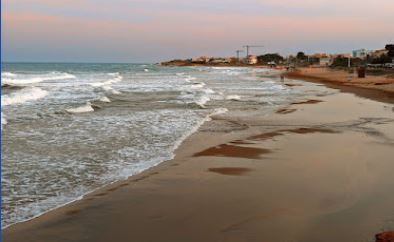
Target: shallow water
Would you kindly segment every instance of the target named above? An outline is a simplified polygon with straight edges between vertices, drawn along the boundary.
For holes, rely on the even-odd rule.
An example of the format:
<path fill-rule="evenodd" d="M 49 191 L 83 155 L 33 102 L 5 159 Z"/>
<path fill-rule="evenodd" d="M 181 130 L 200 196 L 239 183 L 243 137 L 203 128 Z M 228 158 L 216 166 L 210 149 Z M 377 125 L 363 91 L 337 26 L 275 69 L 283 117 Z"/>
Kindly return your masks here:
<path fill-rule="evenodd" d="M 268 115 L 278 108 L 299 99 L 305 93 L 290 88 L 282 84 L 272 71 L 264 69 L 238 68 L 214 68 L 202 67 L 196 68 L 162 67 L 154 65 L 132 64 L 4 64 L 2 72 L 2 221 L 4 226 L 25 220 L 79 198 L 84 194 L 109 183 L 126 178 L 173 157 L 173 153 L 180 142 L 193 132 L 212 115 L 224 112 L 228 109 L 233 110 L 249 108 L 255 109 Z M 308 92 L 317 92 L 312 87 Z"/>

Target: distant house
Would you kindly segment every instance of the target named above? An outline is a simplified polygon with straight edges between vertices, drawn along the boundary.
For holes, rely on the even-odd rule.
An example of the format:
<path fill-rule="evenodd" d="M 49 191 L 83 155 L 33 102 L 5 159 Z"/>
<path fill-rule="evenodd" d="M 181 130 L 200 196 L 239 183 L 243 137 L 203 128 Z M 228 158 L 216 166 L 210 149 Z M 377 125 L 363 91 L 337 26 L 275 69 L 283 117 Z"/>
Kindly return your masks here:
<path fill-rule="evenodd" d="M 316 66 L 324 67 L 328 66 L 332 64 L 333 60 L 332 56 L 329 55 L 324 53 L 319 53 L 312 55 L 309 57 L 312 64 Z"/>
<path fill-rule="evenodd" d="M 360 49 L 358 50 L 354 50 L 352 53 L 352 57 L 354 58 L 358 58 L 363 59 L 367 58 L 367 57 L 371 52 L 371 51 L 364 49 Z"/>
<path fill-rule="evenodd" d="M 231 62 L 231 58 L 219 58 L 213 57 L 209 59 L 209 63 L 212 64 L 229 64 Z"/>
<path fill-rule="evenodd" d="M 250 55 L 246 57 L 246 63 L 250 65 L 253 65 L 258 63 L 258 60 L 256 55 Z"/>
<path fill-rule="evenodd" d="M 191 62 L 193 63 L 200 64 L 205 64 L 209 62 L 210 58 L 205 56 L 199 56 L 201 57 L 196 57 L 192 58 Z"/>

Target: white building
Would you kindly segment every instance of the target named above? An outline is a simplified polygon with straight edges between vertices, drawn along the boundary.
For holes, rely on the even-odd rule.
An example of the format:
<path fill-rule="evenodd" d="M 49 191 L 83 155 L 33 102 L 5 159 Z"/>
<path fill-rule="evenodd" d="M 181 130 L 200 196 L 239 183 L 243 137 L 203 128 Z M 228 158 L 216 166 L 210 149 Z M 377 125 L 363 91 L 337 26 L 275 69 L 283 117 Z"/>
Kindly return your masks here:
<path fill-rule="evenodd" d="M 201 57 L 196 57 L 192 58 L 192 63 L 196 63 L 203 64 L 209 63 L 208 62 L 210 58 L 205 56 L 199 56 Z"/>
<path fill-rule="evenodd" d="M 246 63 L 250 65 L 257 64 L 258 62 L 257 56 L 255 55 L 249 55 L 248 57 L 247 55 L 246 62 Z"/>
<path fill-rule="evenodd" d="M 371 51 L 364 49 L 360 49 L 358 50 L 354 50 L 352 53 L 352 57 L 354 58 L 358 58 L 365 59 L 367 56 L 368 55 L 372 52 Z"/>
<path fill-rule="evenodd" d="M 322 67 L 326 67 L 332 64 L 333 60 L 332 56 L 328 55 L 330 54 L 322 53 L 319 53 L 312 55 L 309 57 L 315 60 L 314 65 L 316 65 Z"/>

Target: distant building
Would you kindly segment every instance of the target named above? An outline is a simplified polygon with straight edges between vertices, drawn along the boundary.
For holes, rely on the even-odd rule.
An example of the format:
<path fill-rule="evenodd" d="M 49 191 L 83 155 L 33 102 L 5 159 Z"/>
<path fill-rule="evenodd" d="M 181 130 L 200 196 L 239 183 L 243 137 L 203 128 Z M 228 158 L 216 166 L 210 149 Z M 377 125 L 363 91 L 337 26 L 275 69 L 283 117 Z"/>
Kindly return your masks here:
<path fill-rule="evenodd" d="M 258 63 L 258 60 L 256 55 L 250 55 L 246 57 L 246 63 L 250 65 L 253 65 Z"/>
<path fill-rule="evenodd" d="M 358 50 L 354 50 L 352 53 L 352 57 L 354 58 L 358 58 L 363 59 L 367 58 L 367 57 L 371 52 L 371 51 L 364 49 L 360 49 Z"/>
<path fill-rule="evenodd" d="M 200 64 L 205 64 L 209 62 L 210 58 L 205 56 L 201 56 L 199 57 L 195 57 L 191 59 L 192 64 L 193 63 Z"/>
<path fill-rule="evenodd" d="M 310 60 L 313 64 L 321 67 L 325 67 L 331 65 L 333 63 L 333 59 L 332 56 L 329 55 L 324 53 L 320 53 L 312 55 L 308 58 L 310 58 Z"/>
<path fill-rule="evenodd" d="M 209 63 L 212 64 L 229 64 L 231 62 L 231 58 L 217 58 L 213 57 L 209 59 Z"/>

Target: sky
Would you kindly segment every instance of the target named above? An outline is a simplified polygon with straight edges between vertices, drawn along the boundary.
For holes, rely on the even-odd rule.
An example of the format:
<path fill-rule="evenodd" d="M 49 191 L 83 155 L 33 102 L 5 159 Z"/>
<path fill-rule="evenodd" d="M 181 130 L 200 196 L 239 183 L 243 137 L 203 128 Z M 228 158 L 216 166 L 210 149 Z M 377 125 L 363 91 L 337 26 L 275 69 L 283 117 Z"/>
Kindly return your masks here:
<path fill-rule="evenodd" d="M 178 58 L 186 58 L 203 55 L 214 56 L 234 56 L 236 50 L 247 44 L 252 45 L 264 45 L 264 48 L 255 48 L 250 51 L 254 54 L 277 53 L 285 55 L 302 51 L 309 53 L 327 52 L 332 53 L 346 53 L 358 48 L 375 49 L 383 49 L 385 44 L 394 42 L 394 0 L 182 0 L 2 0 L 2 60 L 14 62 L 25 61 L 34 62 L 125 62 L 146 63 Z"/>

